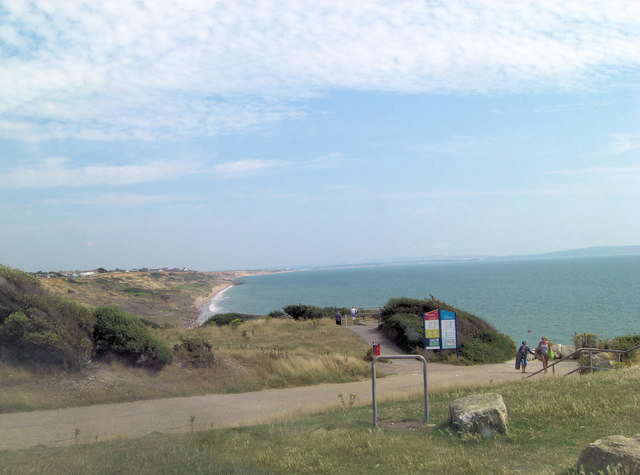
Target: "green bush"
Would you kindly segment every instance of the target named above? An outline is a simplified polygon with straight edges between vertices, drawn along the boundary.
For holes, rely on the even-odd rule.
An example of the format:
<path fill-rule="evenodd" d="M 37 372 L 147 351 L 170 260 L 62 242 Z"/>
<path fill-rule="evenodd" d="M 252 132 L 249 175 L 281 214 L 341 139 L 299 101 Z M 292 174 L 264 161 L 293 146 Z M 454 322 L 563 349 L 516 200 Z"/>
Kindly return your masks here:
<path fill-rule="evenodd" d="M 203 325 L 213 325 L 222 326 L 230 324 L 236 320 L 240 320 L 240 322 L 244 322 L 249 320 L 261 318 L 260 316 L 256 315 L 237 313 L 226 313 L 224 314 L 217 314 L 213 315 L 206 320 Z"/>
<path fill-rule="evenodd" d="M 160 369 L 173 361 L 173 353 L 170 347 L 163 341 L 153 337 L 151 345 L 147 353 L 143 357 L 145 360 L 145 365 L 156 369 Z"/>
<path fill-rule="evenodd" d="M 93 335 L 93 339 L 97 356 L 101 357 L 111 354 L 115 354 L 131 362 L 146 366 L 158 368 L 171 362 L 173 355 L 170 348 L 163 342 L 151 335 L 141 320 L 137 317 L 124 312 L 115 307 L 104 306 L 95 309 L 94 314 L 96 320 Z"/>
<path fill-rule="evenodd" d="M 321 318 L 323 314 L 321 309 L 315 306 L 309 305 L 298 304 L 296 305 L 289 305 L 282 308 L 284 312 L 295 320 L 304 320 L 317 318 Z"/>
<path fill-rule="evenodd" d="M 384 324 L 384 334 L 388 337 L 404 350 L 410 352 L 417 347 L 423 345 L 424 340 L 422 323 L 418 315 L 407 313 L 398 313 L 387 318 Z"/>
<path fill-rule="evenodd" d="M 636 333 L 617 337 L 604 341 L 605 348 L 609 349 L 622 350 L 627 350 L 636 346 L 640 345 L 640 333 Z"/>
<path fill-rule="evenodd" d="M 93 327 L 93 317 L 89 309 L 81 305 L 61 297 L 52 295 L 42 288 L 37 278 L 21 271 L 0 265 L 0 358 L 23 364 L 33 364 L 55 365 L 70 369 L 78 369 L 90 359 L 93 349 L 91 334 Z"/>
<path fill-rule="evenodd" d="M 381 310 L 381 319 L 383 323 L 388 319 L 397 314 L 410 314 L 415 316 L 438 308 L 438 307 L 434 300 L 422 300 L 403 297 L 401 298 L 390 298 Z"/>
<path fill-rule="evenodd" d="M 583 348 L 598 348 L 599 346 L 598 339 L 597 335 L 589 333 L 584 332 L 581 334 L 574 333 L 572 339 L 576 350 Z"/>
<path fill-rule="evenodd" d="M 460 339 L 459 351 L 461 356 L 473 362 L 488 363 L 495 363 L 502 362 L 513 357 L 515 353 L 515 344 L 511 338 L 493 329 L 488 329 L 475 332 Z"/>
<path fill-rule="evenodd" d="M 617 337 L 604 341 L 604 346 L 606 349 L 621 350 L 628 350 L 636 346 L 640 345 L 640 334 L 636 333 Z M 632 353 L 621 356 L 621 361 L 627 363 L 638 361 L 640 358 L 640 348 Z"/>
<path fill-rule="evenodd" d="M 438 309 L 453 311 L 457 314 L 459 348 L 461 357 L 471 362 L 486 363 L 502 362 L 512 358 L 515 353 L 515 344 L 510 337 L 499 332 L 491 325 L 483 319 L 438 300 L 431 295 L 430 299 L 394 298 L 390 299 L 380 311 L 381 321 L 380 329 L 389 338 L 406 351 L 413 351 L 422 352 L 424 339 L 422 319 L 423 313 Z M 450 359 L 447 350 L 442 352 L 428 352 L 429 359 L 446 361 Z"/>
<path fill-rule="evenodd" d="M 338 310 L 344 316 L 349 314 L 349 309 L 341 307 L 319 307 L 311 305 L 299 304 L 294 305 L 289 305 L 284 307 L 283 310 L 287 315 L 296 320 L 310 320 L 328 317 L 333 317 Z"/>

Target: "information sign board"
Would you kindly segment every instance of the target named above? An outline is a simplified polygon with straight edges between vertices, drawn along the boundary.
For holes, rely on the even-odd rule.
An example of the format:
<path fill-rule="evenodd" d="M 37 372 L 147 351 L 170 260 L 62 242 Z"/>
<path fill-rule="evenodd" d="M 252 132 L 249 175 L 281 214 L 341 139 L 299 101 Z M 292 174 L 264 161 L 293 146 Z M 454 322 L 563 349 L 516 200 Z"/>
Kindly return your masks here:
<path fill-rule="evenodd" d="M 430 312 L 424 313 L 423 317 L 425 350 L 436 350 L 440 349 L 440 327 L 439 310 L 434 310 Z"/>
<path fill-rule="evenodd" d="M 439 310 L 441 325 L 441 337 L 442 349 L 457 349 L 457 325 L 456 314 L 457 313 L 445 310 Z"/>

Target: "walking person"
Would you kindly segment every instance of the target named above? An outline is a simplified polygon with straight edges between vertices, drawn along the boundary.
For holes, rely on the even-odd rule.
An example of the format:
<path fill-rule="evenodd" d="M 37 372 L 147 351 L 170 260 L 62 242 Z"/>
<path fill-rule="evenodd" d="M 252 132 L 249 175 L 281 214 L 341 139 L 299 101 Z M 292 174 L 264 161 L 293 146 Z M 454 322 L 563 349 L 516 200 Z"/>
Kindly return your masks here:
<path fill-rule="evenodd" d="M 357 310 L 354 305 L 351 309 L 350 311 L 353 323 L 354 321 L 354 324 L 357 317 Z"/>
<path fill-rule="evenodd" d="M 516 365 L 516 369 L 520 366 L 522 369 L 521 373 L 526 373 L 527 359 L 527 354 L 536 355 L 527 345 L 527 341 L 522 341 L 522 344 L 518 350 L 516 358 L 520 365 Z"/>
<path fill-rule="evenodd" d="M 339 310 L 338 310 L 335 315 L 335 319 L 336 325 L 341 325 L 342 317 L 342 316 Z"/>
<path fill-rule="evenodd" d="M 544 373 L 547 373 L 547 368 L 549 355 L 551 348 L 550 342 L 547 340 L 546 336 L 542 336 L 542 338 L 538 345 L 536 350 L 536 354 L 540 356 L 543 364 Z"/>

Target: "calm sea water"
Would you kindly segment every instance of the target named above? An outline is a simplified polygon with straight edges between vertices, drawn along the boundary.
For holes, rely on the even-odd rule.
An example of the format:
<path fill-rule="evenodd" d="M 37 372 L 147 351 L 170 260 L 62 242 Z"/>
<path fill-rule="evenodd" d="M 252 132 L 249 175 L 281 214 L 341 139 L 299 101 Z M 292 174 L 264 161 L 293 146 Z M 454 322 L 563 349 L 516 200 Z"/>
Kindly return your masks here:
<path fill-rule="evenodd" d="M 640 332 L 640 256 L 609 257 L 537 260 L 463 262 L 360 268 L 311 270 L 251 277 L 244 279 L 245 284 L 232 287 L 213 301 L 210 310 L 216 313 L 231 312 L 266 314 L 287 305 L 300 303 L 321 306 L 335 306 L 367 308 L 378 308 L 394 297 L 428 298 L 431 294 L 438 299 L 486 319 L 500 331 L 509 335 L 518 343 L 524 339 L 535 345 L 544 334 L 555 343 L 570 343 L 573 332 L 591 332 L 602 338 Z"/>

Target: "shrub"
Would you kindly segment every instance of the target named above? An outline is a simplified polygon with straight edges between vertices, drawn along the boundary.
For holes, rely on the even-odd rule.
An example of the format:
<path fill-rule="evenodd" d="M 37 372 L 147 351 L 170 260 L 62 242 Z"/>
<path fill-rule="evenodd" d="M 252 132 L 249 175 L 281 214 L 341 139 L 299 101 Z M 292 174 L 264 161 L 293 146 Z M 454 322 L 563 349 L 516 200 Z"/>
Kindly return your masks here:
<path fill-rule="evenodd" d="M 283 311 L 279 310 L 276 310 L 269 312 L 270 313 L 266 316 L 273 318 L 281 318 L 286 316 L 286 315 Z"/>
<path fill-rule="evenodd" d="M 390 298 L 381 310 L 381 319 L 383 322 L 397 314 L 405 314 L 418 315 L 438 308 L 436 304 L 431 301 L 403 297 L 401 298 Z"/>
<path fill-rule="evenodd" d="M 640 334 L 631 334 L 627 335 L 621 336 L 604 341 L 604 345 L 606 349 L 623 350 L 627 350 L 639 345 L 640 345 Z M 625 363 L 629 363 L 633 361 L 638 361 L 640 358 L 640 348 L 631 353 L 625 355 L 621 355 L 621 361 Z"/>
<path fill-rule="evenodd" d="M 584 332 L 581 334 L 574 333 L 572 339 L 576 350 L 583 348 L 599 348 L 598 341 L 598 337 L 594 334 Z"/>
<path fill-rule="evenodd" d="M 97 356 L 104 356 L 111 353 L 118 355 L 131 362 L 156 368 L 161 367 L 171 362 L 173 356 L 170 348 L 163 342 L 151 335 L 141 320 L 137 317 L 124 312 L 115 307 L 104 306 L 97 308 L 94 312 L 96 321 L 93 333 L 93 338 Z"/>
<path fill-rule="evenodd" d="M 605 341 L 604 344 L 606 349 L 627 350 L 636 346 L 640 345 L 640 334 L 628 334 L 630 335 L 619 336 Z"/>
<path fill-rule="evenodd" d="M 286 315 L 296 320 L 310 320 L 328 317 L 333 318 L 337 311 L 340 311 L 344 317 L 349 314 L 349 309 L 342 307 L 319 307 L 311 305 L 299 304 L 294 305 L 289 305 L 284 307 L 283 309 L 285 313 L 279 316 Z M 276 316 L 275 312 L 272 312 L 268 315 Z"/>
<path fill-rule="evenodd" d="M 416 347 L 422 345 L 424 340 L 423 335 L 423 329 L 420 319 L 417 314 L 403 313 L 399 313 L 391 316 L 386 320 L 383 326 L 385 335 L 406 351 L 410 352 Z"/>
<path fill-rule="evenodd" d="M 182 343 L 174 345 L 173 349 L 176 359 L 180 364 L 194 366 L 192 367 L 200 368 L 211 367 L 214 363 L 215 359 L 212 350 L 212 345 L 203 339 L 198 337 L 187 337 L 182 339 Z"/>
<path fill-rule="evenodd" d="M 510 337 L 499 332 L 491 325 L 483 319 L 438 300 L 431 295 L 429 299 L 391 298 L 380 311 L 381 329 L 384 334 L 406 351 L 413 351 L 422 352 L 424 336 L 421 315 L 426 312 L 438 309 L 453 311 L 457 313 L 459 351 L 462 357 L 472 362 L 488 363 L 501 362 L 513 357 L 515 350 L 515 345 Z M 428 355 L 430 360 L 450 360 L 447 351 L 435 353 L 430 351 Z"/>
<path fill-rule="evenodd" d="M 203 325 L 216 325 L 221 326 L 230 324 L 236 320 L 242 322 L 253 319 L 261 318 L 260 316 L 247 314 L 237 313 L 226 313 L 224 314 L 217 314 L 213 315 L 206 320 Z"/>
<path fill-rule="evenodd" d="M 485 363 L 494 363 L 501 362 L 513 357 L 515 350 L 515 344 L 511 338 L 493 329 L 482 330 L 460 338 L 459 350 L 461 356 L 471 361 Z"/>
<path fill-rule="evenodd" d="M 296 305 L 290 305 L 283 307 L 283 311 L 290 316 L 295 320 L 304 320 L 308 319 L 321 318 L 323 315 L 321 309 L 315 306 L 309 305 L 298 304 Z"/>
<path fill-rule="evenodd" d="M 86 307 L 61 297 L 52 295 L 42 288 L 36 278 L 24 272 L 0 265 L 0 357 L 18 363 L 28 364 L 32 363 L 50 365 L 58 365 L 68 369 L 77 369 L 90 359 L 93 349 L 91 334 L 93 327 L 93 318 L 91 312 Z"/>

